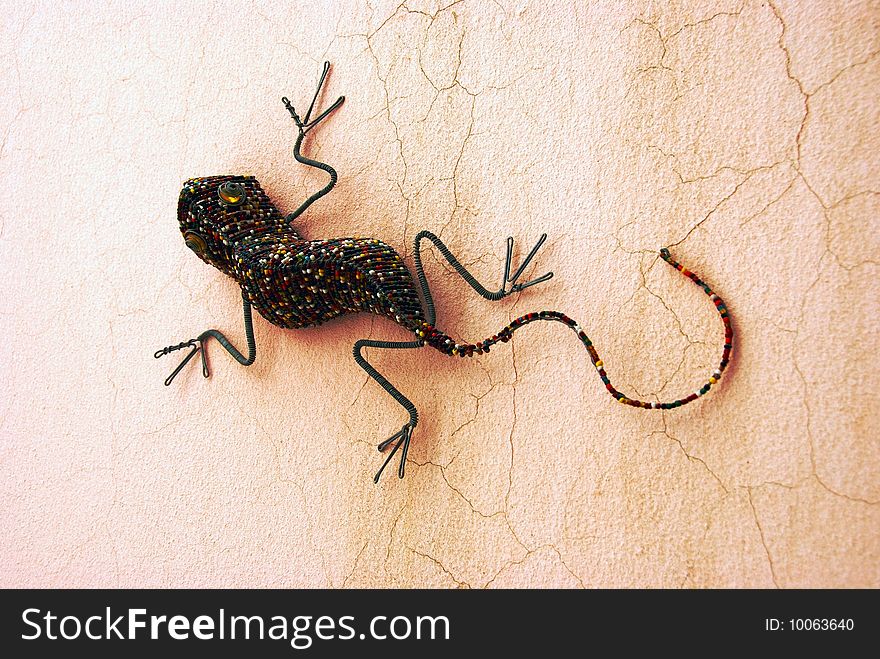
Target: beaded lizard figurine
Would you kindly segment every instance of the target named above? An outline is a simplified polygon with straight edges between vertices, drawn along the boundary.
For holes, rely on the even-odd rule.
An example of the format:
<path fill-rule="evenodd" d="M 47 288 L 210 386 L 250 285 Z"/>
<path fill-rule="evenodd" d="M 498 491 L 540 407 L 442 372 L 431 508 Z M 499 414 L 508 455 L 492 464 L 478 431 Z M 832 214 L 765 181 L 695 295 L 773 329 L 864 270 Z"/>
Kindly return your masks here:
<path fill-rule="evenodd" d="M 251 311 L 252 305 L 271 324 L 292 329 L 318 325 L 345 313 L 368 312 L 389 318 L 415 335 L 412 341 L 392 342 L 363 339 L 356 342 L 353 349 L 354 360 L 409 413 L 409 422 L 378 446 L 380 452 L 394 445 L 375 477 L 376 482 L 397 451 L 402 448 L 398 474 L 403 479 L 409 445 L 418 420 L 417 408 L 363 357 L 362 348 L 413 349 L 428 345 L 447 355 L 465 357 L 489 352 L 496 343 L 509 341 L 518 328 L 535 321 L 557 321 L 569 327 L 581 340 L 608 393 L 622 404 L 645 409 L 673 409 L 703 397 L 718 380 L 729 363 L 733 334 L 728 311 L 722 300 L 700 278 L 677 263 L 666 248 L 660 250 L 660 257 L 709 295 L 724 323 L 725 339 L 720 365 L 697 391 L 672 402 L 649 402 L 633 399 L 619 392 L 611 383 L 597 351 L 579 324 L 560 312 L 544 311 L 522 315 L 496 334 L 474 344 L 457 341 L 435 326 L 435 308 L 422 264 L 420 250 L 422 241 L 428 239 L 469 285 L 483 297 L 493 302 L 552 278 L 552 272 L 526 282 L 517 282 L 547 237 L 545 233 L 511 276 L 513 238 L 508 238 L 502 286 L 494 293 L 482 286 L 439 239 L 429 231 L 419 232 L 414 241 L 414 262 L 418 288 L 399 254 L 380 240 L 363 238 L 305 240 L 291 224 L 315 201 L 330 191 L 337 181 L 337 172 L 330 166 L 303 156 L 300 150 L 307 133 L 344 102 L 343 96 L 312 120 L 311 115 L 330 67 L 326 61 L 316 92 L 302 120 L 286 97 L 282 99 L 298 129 L 293 155 L 300 163 L 326 171 L 331 180 L 286 217 L 281 214 L 252 176 L 220 176 L 191 179 L 184 184 L 179 200 L 178 219 L 185 242 L 201 259 L 231 277 L 241 286 L 248 357 L 235 348 L 221 332 L 211 328 L 194 339 L 156 351 L 155 358 L 188 347 L 192 349 L 166 380 L 166 386 L 197 353 L 201 352 L 203 376 L 209 376 L 203 343 L 213 336 L 242 366 L 254 363 L 256 352 Z"/>

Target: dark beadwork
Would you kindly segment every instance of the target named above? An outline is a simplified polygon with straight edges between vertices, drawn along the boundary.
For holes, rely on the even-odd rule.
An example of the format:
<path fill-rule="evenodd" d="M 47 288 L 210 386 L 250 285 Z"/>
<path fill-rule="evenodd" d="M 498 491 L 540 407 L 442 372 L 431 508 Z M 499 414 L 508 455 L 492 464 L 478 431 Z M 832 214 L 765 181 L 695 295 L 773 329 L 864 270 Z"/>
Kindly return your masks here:
<path fill-rule="evenodd" d="M 328 183 L 285 218 L 278 210 L 252 176 L 220 176 L 191 179 L 184 184 L 178 204 L 179 225 L 187 246 L 203 260 L 233 278 L 241 286 L 248 356 L 243 355 L 217 330 L 207 330 L 194 339 L 156 351 L 155 358 L 187 347 L 192 349 L 165 382 L 167 386 L 196 353 L 201 352 L 203 376 L 209 376 L 203 341 L 213 338 L 242 365 L 254 363 L 256 352 L 251 313 L 252 306 L 271 324 L 291 329 L 318 325 L 346 313 L 367 312 L 387 317 L 414 334 L 415 340 L 402 343 L 361 339 L 353 347 L 354 360 L 409 413 L 409 422 L 377 447 L 382 451 L 393 444 L 393 448 L 375 477 L 376 481 L 398 450 L 402 448 L 398 475 L 403 478 L 412 433 L 419 419 L 416 407 L 364 358 L 363 348 L 414 349 L 428 345 L 449 356 L 469 357 L 489 352 L 496 343 L 509 341 L 517 329 L 536 321 L 560 321 L 578 335 L 608 393 L 622 404 L 645 409 L 674 409 L 702 397 L 717 383 L 730 361 L 733 333 L 727 307 L 705 282 L 674 260 L 667 248 L 660 249 L 660 257 L 703 290 L 714 303 L 724 325 L 725 341 L 719 366 L 696 392 L 670 402 L 648 402 L 627 397 L 612 385 L 604 365 L 587 334 L 574 320 L 557 311 L 540 311 L 519 317 L 496 334 L 474 344 L 457 341 L 436 327 L 436 311 L 422 263 L 421 242 L 428 239 L 460 275 L 480 295 L 492 302 L 552 278 L 552 272 L 523 283 L 517 282 L 547 237 L 545 233 L 511 276 L 513 239 L 508 238 L 504 272 L 499 291 L 490 291 L 480 284 L 435 234 L 423 230 L 414 239 L 415 281 L 397 251 L 383 242 L 369 238 L 341 238 L 326 240 L 305 240 L 290 224 L 313 202 L 331 190 L 337 181 L 336 171 L 328 165 L 303 156 L 299 150 L 307 133 L 343 103 L 343 96 L 312 121 L 310 117 L 330 66 L 325 63 L 318 89 L 303 120 L 285 97 L 283 101 L 299 130 L 293 153 L 298 162 L 323 170 L 331 177 Z"/>

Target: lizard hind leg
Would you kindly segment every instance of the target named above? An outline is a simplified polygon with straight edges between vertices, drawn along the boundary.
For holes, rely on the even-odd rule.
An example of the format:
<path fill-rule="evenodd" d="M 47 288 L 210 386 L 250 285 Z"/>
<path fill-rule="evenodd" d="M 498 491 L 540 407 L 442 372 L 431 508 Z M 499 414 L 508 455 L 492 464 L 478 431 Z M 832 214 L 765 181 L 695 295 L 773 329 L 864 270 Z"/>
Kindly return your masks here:
<path fill-rule="evenodd" d="M 484 287 L 437 236 L 429 231 L 423 230 L 414 237 L 414 260 L 417 278 L 425 303 L 425 310 L 428 323 L 432 325 L 436 322 L 436 311 L 422 262 L 421 251 L 421 240 L 429 240 L 472 289 L 484 298 L 491 301 L 497 301 L 531 286 L 547 281 L 553 277 L 553 272 L 548 272 L 541 276 L 526 282 L 518 283 L 519 279 L 547 238 L 547 234 L 542 234 L 537 242 L 513 274 L 511 275 L 514 239 L 508 236 L 506 249 L 505 266 L 500 288 L 496 291 L 491 291 Z"/>
<path fill-rule="evenodd" d="M 399 477 L 403 478 L 405 465 L 414 426 L 407 423 L 396 433 L 378 445 L 378 449 L 381 453 L 393 442 L 395 442 L 392 449 L 376 474 L 373 482 L 378 483 L 382 473 L 399 449 L 403 446 L 403 452 L 401 456 L 399 471 Z"/>
<path fill-rule="evenodd" d="M 402 406 L 409 414 L 409 420 L 401 429 L 378 445 L 378 449 L 381 453 L 393 444 L 392 450 L 374 477 L 374 482 L 378 483 L 380 476 L 401 447 L 402 451 L 397 475 L 402 479 L 405 474 L 405 466 L 413 430 L 418 422 L 418 412 L 414 404 L 397 389 L 365 359 L 362 353 L 362 348 L 399 349 L 414 349 L 424 347 L 423 341 L 393 342 L 364 339 L 356 342 L 353 348 L 353 356 L 358 365 Z"/>

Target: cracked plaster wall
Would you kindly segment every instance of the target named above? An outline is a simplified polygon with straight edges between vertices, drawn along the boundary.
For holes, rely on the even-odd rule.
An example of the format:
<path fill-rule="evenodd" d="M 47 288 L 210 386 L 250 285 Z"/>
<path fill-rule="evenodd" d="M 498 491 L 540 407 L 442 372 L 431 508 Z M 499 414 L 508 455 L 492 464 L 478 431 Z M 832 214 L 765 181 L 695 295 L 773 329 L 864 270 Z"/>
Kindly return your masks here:
<path fill-rule="evenodd" d="M 880 6 L 877 2 L 553 3 L 465 0 L 448 4 L 410 0 L 372 3 L 119 3 L 97 8 L 20 3 L 6 10 L 1 35 L 0 251 L 7 303 L 0 316 L 4 344 L 0 438 L 2 586 L 880 586 L 880 461 L 876 382 L 880 145 Z M 168 390 L 161 384 L 174 363 L 152 360 L 152 351 L 214 326 L 243 341 L 236 286 L 189 254 L 176 228 L 175 205 L 181 181 L 194 175 L 254 173 L 283 211 L 291 209 L 323 181 L 290 158 L 294 134 L 280 95 L 305 103 L 325 57 L 334 63 L 327 99 L 344 92 L 349 100 L 306 146 L 339 170 L 340 185 L 299 221 L 306 236 L 376 235 L 410 255 L 410 239 L 423 227 L 440 234 L 485 283 L 498 281 L 507 234 L 525 249 L 545 230 L 550 237 L 532 271 L 554 270 L 554 280 L 498 304 L 476 297 L 432 255 L 426 258 L 443 327 L 460 337 L 481 338 L 527 310 L 560 309 L 583 323 L 624 392 L 672 399 L 702 382 L 720 355 L 721 327 L 705 297 L 656 258 L 664 244 L 727 299 L 738 332 L 733 367 L 707 398 L 679 410 L 651 414 L 612 403 L 580 346 L 561 326 L 531 326 L 487 356 L 455 361 L 430 351 L 370 356 L 421 408 L 407 479 L 371 483 L 380 459 L 374 445 L 402 424 L 402 412 L 350 359 L 356 338 L 407 338 L 387 321 L 351 316 L 314 331 L 285 332 L 257 319 L 258 362 L 244 370 L 212 345 L 214 376 L 205 382 L 193 366 Z"/>

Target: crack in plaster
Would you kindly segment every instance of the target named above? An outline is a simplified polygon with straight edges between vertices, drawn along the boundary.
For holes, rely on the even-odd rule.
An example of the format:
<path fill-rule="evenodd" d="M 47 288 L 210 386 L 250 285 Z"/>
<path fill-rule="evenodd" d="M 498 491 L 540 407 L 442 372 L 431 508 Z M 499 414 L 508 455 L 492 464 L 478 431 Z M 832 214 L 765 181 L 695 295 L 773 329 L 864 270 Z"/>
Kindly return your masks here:
<path fill-rule="evenodd" d="M 761 542 L 766 555 L 772 580 L 777 589 L 781 587 L 776 574 L 776 568 L 774 564 L 770 550 L 767 543 L 764 530 L 760 522 L 757 510 L 754 504 L 752 496 L 752 488 L 747 486 L 748 501 L 753 513 L 756 526 L 758 530 Z"/>
<path fill-rule="evenodd" d="M 411 552 L 416 555 L 427 559 L 436 565 L 455 583 L 458 588 L 463 588 L 470 589 L 473 587 L 468 583 L 458 578 L 439 560 L 437 558 L 426 553 L 423 553 L 407 545 L 406 548 Z"/>
<path fill-rule="evenodd" d="M 652 432 L 651 434 L 661 434 L 677 444 L 681 451 L 689 461 L 699 463 L 717 483 L 721 487 L 725 494 L 729 494 L 729 490 L 723 481 L 716 472 L 711 469 L 705 460 L 688 452 L 683 443 L 679 438 L 675 437 L 668 432 L 666 415 L 663 415 L 662 420 L 663 424 L 663 428 Z"/>

